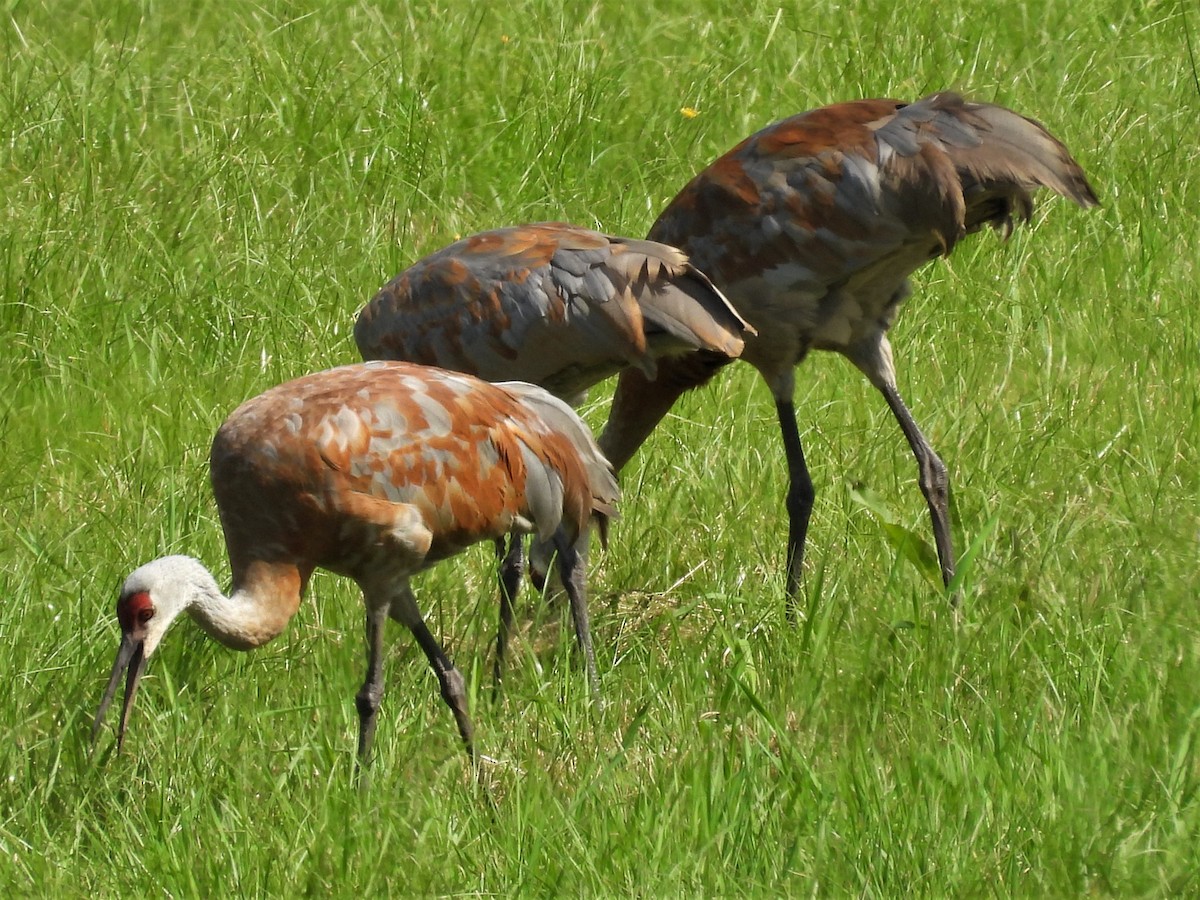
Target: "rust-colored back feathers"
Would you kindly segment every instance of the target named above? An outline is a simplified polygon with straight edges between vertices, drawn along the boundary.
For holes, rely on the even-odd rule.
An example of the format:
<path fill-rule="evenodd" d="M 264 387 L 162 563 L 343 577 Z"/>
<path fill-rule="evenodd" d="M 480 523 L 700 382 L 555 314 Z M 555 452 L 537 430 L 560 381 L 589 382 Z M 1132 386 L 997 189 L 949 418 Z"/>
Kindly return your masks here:
<path fill-rule="evenodd" d="M 560 397 L 575 398 L 594 383 L 630 365 L 653 377 L 659 356 L 703 348 L 732 358 L 741 352 L 746 324 L 728 302 L 679 250 L 648 241 L 612 237 L 564 223 L 541 223 L 500 229 L 468 237 L 422 259 L 387 284 L 360 313 L 354 335 L 363 359 L 402 359 L 473 374 L 490 381 L 517 379 L 541 385 Z"/>
<path fill-rule="evenodd" d="M 511 391 L 459 374 L 396 362 L 377 362 L 331 370 L 289 382 L 248 401 L 232 413 L 218 432 L 211 451 L 212 481 L 237 577 L 251 558 L 294 559 L 359 578 L 378 544 L 412 559 L 412 572 L 481 540 L 498 538 L 511 531 L 532 531 L 546 539 L 562 526 L 573 542 L 593 512 L 593 481 L 581 457 L 581 449 L 594 467 L 600 453 L 581 439 L 585 425 L 566 435 L 544 420 L 529 399 L 546 393 L 527 385 Z M 596 512 L 610 515 L 615 484 L 601 487 Z M 553 499 L 540 488 L 549 478 L 561 484 Z"/>

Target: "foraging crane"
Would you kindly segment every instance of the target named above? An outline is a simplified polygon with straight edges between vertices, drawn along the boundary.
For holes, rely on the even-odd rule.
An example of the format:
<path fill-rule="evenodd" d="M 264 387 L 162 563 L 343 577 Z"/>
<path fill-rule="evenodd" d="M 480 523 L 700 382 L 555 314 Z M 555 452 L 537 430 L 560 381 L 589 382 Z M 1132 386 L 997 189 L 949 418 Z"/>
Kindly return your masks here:
<path fill-rule="evenodd" d="M 421 259 L 384 286 L 359 314 L 353 334 L 363 359 L 399 359 L 466 372 L 491 381 L 516 379 L 537 384 L 577 406 L 590 386 L 629 366 L 653 380 L 660 358 L 699 349 L 725 359 L 738 356 L 751 329 L 725 297 L 675 248 L 650 241 L 613 237 L 573 225 L 551 222 L 509 227 L 470 236 Z M 506 552 L 503 541 L 496 542 L 500 565 L 501 600 L 494 679 L 498 684 L 522 565 L 521 541 L 513 540 Z M 546 565 L 547 547 L 536 544 L 532 555 L 535 569 Z"/>
<path fill-rule="evenodd" d="M 117 740 L 120 749 L 141 674 L 172 621 L 185 609 L 210 636 L 233 649 L 252 650 L 280 634 L 299 606 L 312 571 L 317 566 L 356 580 L 366 605 L 367 676 L 355 699 L 360 719 L 359 762 L 367 761 L 383 690 L 383 630 L 388 616 L 409 627 L 435 672 L 469 754 L 475 759 L 464 681 L 425 624 L 409 585 L 411 576 L 477 542 L 515 532 L 531 532 L 555 545 L 594 695 L 598 688 L 577 545 L 585 541 L 589 520 L 597 520 L 602 534 L 619 495 L 616 480 L 586 427 L 569 406 L 537 386 L 519 383 L 493 385 L 469 376 L 406 363 L 375 362 L 332 369 L 288 382 L 240 405 L 219 428 L 210 451 L 211 479 L 232 569 L 233 591 L 227 598 L 203 564 L 186 556 L 169 556 L 140 567 L 126 579 L 116 606 L 122 641 L 92 729 L 94 740 L 123 673 L 128 672 Z"/>
<path fill-rule="evenodd" d="M 814 349 L 840 352 L 859 368 L 884 397 L 919 463 L 919 484 L 929 506 L 943 581 L 949 586 L 955 566 L 949 519 L 948 473 L 899 395 L 887 332 L 909 290 L 908 275 L 936 257 L 948 255 L 961 238 L 988 225 L 1008 236 L 1016 219 L 1030 220 L 1033 189 L 1046 187 L 1086 208 L 1099 203 L 1083 172 L 1064 145 L 1038 123 L 997 105 L 969 102 L 954 93 L 937 93 L 910 104 L 892 100 L 863 100 L 828 106 L 780 121 L 747 138 L 700 173 L 669 203 L 649 232 L 650 239 L 678 246 L 728 297 L 759 333 L 748 338 L 742 355 L 765 379 L 775 400 L 789 474 L 787 569 L 788 612 L 793 614 L 814 490 L 803 453 L 793 405 L 795 367 Z M 728 360 L 701 352 L 663 362 L 654 381 L 634 369 L 622 372 L 600 446 L 619 472 L 684 390 L 706 383 Z"/>

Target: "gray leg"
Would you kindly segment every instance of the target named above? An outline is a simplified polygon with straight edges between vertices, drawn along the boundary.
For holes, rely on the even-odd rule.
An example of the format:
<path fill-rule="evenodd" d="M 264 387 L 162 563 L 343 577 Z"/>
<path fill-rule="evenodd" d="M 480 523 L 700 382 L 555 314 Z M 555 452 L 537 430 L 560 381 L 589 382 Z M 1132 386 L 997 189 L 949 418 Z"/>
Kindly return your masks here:
<path fill-rule="evenodd" d="M 366 637 L 368 662 L 366 679 L 355 700 L 360 720 L 358 748 L 358 763 L 360 767 L 367 764 L 377 720 L 377 713 L 381 702 L 384 686 L 382 666 L 384 627 L 388 614 L 388 607 L 385 603 L 372 606 L 368 600 L 366 616 Z"/>
<path fill-rule="evenodd" d="M 590 632 L 590 626 L 586 600 L 586 568 L 584 564 L 584 555 L 562 538 L 559 534 L 556 538 L 560 576 L 569 599 L 577 640 L 584 657 L 593 703 L 599 708 L 601 703 L 598 674 Z"/>
<path fill-rule="evenodd" d="M 928 503 L 943 581 L 948 586 L 953 578 L 955 570 L 955 559 L 950 528 L 949 503 L 949 481 L 946 467 L 930 445 L 900 396 L 895 386 L 884 384 L 880 389 L 908 441 L 919 467 L 919 485 Z M 958 597 L 951 597 L 951 603 L 956 606 Z"/>
<path fill-rule="evenodd" d="M 934 451 L 913 418 L 899 394 L 896 384 L 892 350 L 885 333 L 881 331 L 869 336 L 847 351 L 847 355 L 860 368 L 883 395 L 904 434 L 917 461 L 919 469 L 919 484 L 929 507 L 943 581 L 948 586 L 954 576 L 955 564 L 949 517 L 949 483 L 946 467 Z M 952 606 L 957 606 L 958 597 L 951 597 Z M 900 290 L 907 291 L 907 284 Z"/>
<path fill-rule="evenodd" d="M 473 741 L 473 727 L 467 709 L 467 697 L 464 680 L 426 626 L 410 590 L 406 587 L 392 602 L 390 612 L 392 617 L 410 629 L 427 658 L 440 684 L 442 697 L 453 713 L 466 749 L 473 763 L 477 762 Z"/>
<path fill-rule="evenodd" d="M 776 408 L 784 445 L 789 481 L 786 504 L 789 520 L 786 567 L 786 607 L 789 620 L 795 620 L 796 596 L 799 590 L 806 536 L 815 498 L 815 490 L 805 461 L 792 401 L 776 399 Z"/>
<path fill-rule="evenodd" d="M 496 642 L 496 652 L 493 676 L 493 703 L 498 697 L 500 683 L 502 679 L 504 658 L 513 616 L 513 605 L 517 596 L 524 566 L 523 540 L 521 535 L 515 533 L 510 536 L 507 552 L 503 538 L 496 541 L 496 549 L 499 562 L 500 614 Z"/>

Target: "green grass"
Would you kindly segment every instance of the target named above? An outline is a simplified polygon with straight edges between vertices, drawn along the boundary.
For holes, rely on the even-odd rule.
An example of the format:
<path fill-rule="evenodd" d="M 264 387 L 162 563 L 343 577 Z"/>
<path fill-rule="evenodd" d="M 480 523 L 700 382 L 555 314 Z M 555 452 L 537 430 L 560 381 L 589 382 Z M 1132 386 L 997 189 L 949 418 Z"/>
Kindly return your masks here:
<path fill-rule="evenodd" d="M 1200 891 L 1195 858 L 1200 820 L 1200 608 L 1200 314 L 1196 309 L 1200 85 L 1186 39 L 1200 30 L 1200 10 L 1175 3 L 774 4 L 747 2 L 416 4 L 15 2 L 0 16 L 0 312 L 7 364 L 0 368 L 0 632 L 9 702 L 0 706 L 0 890 L 50 895 L 487 894 L 1182 895 Z M 560 614 L 528 602 L 502 704 L 486 702 L 495 601 L 486 547 L 422 576 L 419 596 L 472 686 L 487 791 L 470 783 L 451 719 L 414 641 L 395 627 L 370 790 L 353 785 L 354 697 L 364 671 L 360 602 L 351 584 L 321 575 L 286 635 L 252 655 L 229 653 L 181 623 L 149 667 L 124 754 L 90 750 L 89 727 L 116 646 L 115 589 L 133 566 L 167 552 L 191 552 L 228 575 L 205 460 L 214 428 L 238 402 L 288 377 L 356 358 L 348 327 L 375 289 L 412 260 L 474 230 L 554 217 L 636 236 L 691 174 L 753 129 L 797 110 L 857 96 L 914 97 L 948 86 L 1041 119 L 1078 154 L 1105 204 L 1089 214 L 1046 197 L 1032 225 L 1004 244 L 985 234 L 924 272 L 893 333 L 903 392 L 952 471 L 960 551 L 973 546 L 960 617 L 885 533 L 877 511 L 924 538 L 928 527 L 910 456 L 882 401 L 846 363 L 820 353 L 800 370 L 797 401 L 818 492 L 798 627 L 786 623 L 782 603 L 783 467 L 771 402 L 750 367 L 738 366 L 682 404 L 625 473 L 624 517 L 590 575 L 606 710 L 594 714 Z M 609 392 L 598 390 L 587 418 L 602 423 Z"/>

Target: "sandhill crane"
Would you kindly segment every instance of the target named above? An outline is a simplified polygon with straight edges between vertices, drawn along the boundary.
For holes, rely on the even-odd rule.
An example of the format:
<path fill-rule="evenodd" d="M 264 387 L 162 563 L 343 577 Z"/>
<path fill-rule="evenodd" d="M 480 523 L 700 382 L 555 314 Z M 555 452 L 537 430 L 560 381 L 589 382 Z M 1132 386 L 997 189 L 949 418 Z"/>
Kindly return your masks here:
<path fill-rule="evenodd" d="M 129 671 L 118 733 L 120 748 L 142 671 L 173 620 L 185 609 L 212 638 L 234 649 L 250 650 L 278 636 L 297 610 L 313 569 L 320 567 L 356 580 L 366 605 L 367 676 L 355 699 L 360 719 L 359 762 L 367 761 L 383 690 L 383 630 L 388 616 L 408 626 L 430 662 L 469 754 L 475 754 L 463 680 L 425 624 L 409 585 L 412 575 L 474 543 L 514 532 L 531 532 L 555 545 L 594 696 L 597 686 L 577 544 L 585 541 L 589 521 L 596 518 L 602 530 L 618 498 L 617 482 L 586 427 L 569 406 L 540 388 L 522 383 L 493 385 L 469 376 L 406 363 L 374 362 L 327 370 L 280 385 L 239 406 L 217 431 L 210 454 L 211 479 L 232 570 L 232 595 L 226 598 L 204 565 L 186 556 L 168 556 L 140 567 L 126 579 L 116 606 L 122 641 L 92 730 L 95 739 L 123 672 Z"/>
<path fill-rule="evenodd" d="M 927 261 L 949 254 L 959 239 L 988 225 L 1008 236 L 1016 219 L 1028 221 L 1032 212 L 1031 190 L 1044 186 L 1087 208 L 1098 204 L 1086 177 L 1065 146 L 1034 121 L 999 106 L 970 102 L 953 93 L 937 93 L 910 104 L 892 100 L 863 100 L 828 106 L 780 121 L 747 138 L 696 176 L 670 203 L 650 230 L 649 238 L 680 247 L 728 297 L 759 333 L 747 339 L 742 357 L 764 377 L 775 399 L 789 474 L 787 568 L 788 610 L 793 613 L 814 490 L 804 459 L 793 405 L 794 369 L 812 349 L 838 351 L 854 363 L 883 395 L 918 460 L 920 485 L 930 511 L 943 581 L 949 586 L 955 569 L 948 510 L 949 486 L 946 469 L 915 422 L 898 392 L 887 331 L 909 289 L 908 276 Z M 622 373 L 600 445 L 619 472 L 683 391 L 706 382 L 728 359 L 701 352 L 663 362 L 654 381 L 634 369 Z"/>
<path fill-rule="evenodd" d="M 550 222 L 504 228 L 469 236 L 423 258 L 385 285 L 360 313 L 353 333 L 363 359 L 399 359 L 470 373 L 490 381 L 514 379 L 538 384 L 577 406 L 590 386 L 629 366 L 653 380 L 660 357 L 701 349 L 724 359 L 738 356 L 750 328 L 729 302 L 677 249 L 654 242 L 610 236 L 569 224 Z M 521 541 L 513 540 L 506 551 L 502 540 L 496 544 L 500 565 L 501 611 L 494 676 L 498 684 L 522 563 Z M 534 549 L 535 568 L 546 565 L 545 544 Z"/>

